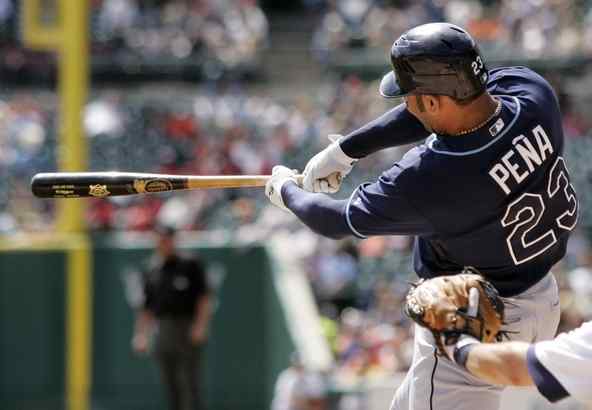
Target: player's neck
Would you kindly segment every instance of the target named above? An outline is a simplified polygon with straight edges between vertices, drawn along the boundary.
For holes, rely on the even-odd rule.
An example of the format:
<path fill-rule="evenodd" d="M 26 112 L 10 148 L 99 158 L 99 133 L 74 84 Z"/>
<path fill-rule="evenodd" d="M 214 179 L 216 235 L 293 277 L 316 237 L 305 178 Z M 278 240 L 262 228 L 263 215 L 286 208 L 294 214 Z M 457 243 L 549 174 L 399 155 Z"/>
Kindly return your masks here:
<path fill-rule="evenodd" d="M 458 120 L 457 125 L 453 126 L 449 135 L 455 136 L 466 135 L 479 129 L 488 123 L 492 118 L 498 114 L 501 108 L 501 102 L 487 93 L 485 93 L 474 101 L 468 105 L 463 107 L 458 110 Z"/>

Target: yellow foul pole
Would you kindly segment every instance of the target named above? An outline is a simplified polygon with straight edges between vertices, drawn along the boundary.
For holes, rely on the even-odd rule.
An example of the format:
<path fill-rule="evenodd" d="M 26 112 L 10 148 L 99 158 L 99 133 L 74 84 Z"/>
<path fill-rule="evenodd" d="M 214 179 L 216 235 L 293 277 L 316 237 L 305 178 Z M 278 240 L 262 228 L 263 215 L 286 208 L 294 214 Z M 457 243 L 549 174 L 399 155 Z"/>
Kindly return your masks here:
<path fill-rule="evenodd" d="M 83 171 L 87 169 L 87 149 L 82 126 L 82 117 L 89 87 L 88 48 L 88 0 L 58 0 L 57 21 L 52 24 L 41 24 L 43 11 L 41 0 L 23 0 L 23 37 L 26 44 L 31 48 L 57 51 L 59 59 L 58 82 L 60 100 L 60 120 L 58 152 L 58 165 L 60 171 Z M 90 246 L 84 221 L 84 201 L 70 199 L 58 201 L 56 230 L 69 238 L 66 248 L 68 252 L 67 273 L 66 337 L 67 343 L 66 364 L 66 401 L 68 410 L 89 410 L 91 364 L 92 284 Z"/>
<path fill-rule="evenodd" d="M 84 107 L 86 103 L 89 84 L 88 53 L 88 7 L 87 0 L 60 0 L 60 9 L 63 22 L 61 44 L 59 51 L 59 79 L 58 84 L 62 117 L 60 123 L 60 140 L 58 158 L 60 171 L 81 171 L 87 169 L 87 153 L 86 140 L 84 136 L 82 119 Z M 63 231 L 70 232 L 83 232 L 85 228 L 84 219 L 84 201 L 76 200 L 65 200 L 58 203 L 61 207 L 58 217 L 58 228 Z"/>
<path fill-rule="evenodd" d="M 68 342 L 67 383 L 68 410 L 89 410 L 89 404 L 91 369 L 91 329 L 92 319 L 91 308 L 92 296 L 91 291 L 92 285 L 90 248 L 84 220 L 84 201 L 72 199 L 63 201 L 58 218 L 59 229 L 66 232 L 77 232 L 80 236 L 79 244 L 70 250 L 68 260 L 68 297 L 67 338 Z M 87 169 L 87 153 L 86 140 L 83 130 L 83 110 L 86 103 L 89 85 L 88 50 L 88 0 L 61 0 L 60 5 L 63 22 L 63 40 L 60 52 L 59 85 L 60 102 L 64 116 L 60 124 L 61 139 L 59 156 L 60 169 L 66 171 L 79 171 Z"/>

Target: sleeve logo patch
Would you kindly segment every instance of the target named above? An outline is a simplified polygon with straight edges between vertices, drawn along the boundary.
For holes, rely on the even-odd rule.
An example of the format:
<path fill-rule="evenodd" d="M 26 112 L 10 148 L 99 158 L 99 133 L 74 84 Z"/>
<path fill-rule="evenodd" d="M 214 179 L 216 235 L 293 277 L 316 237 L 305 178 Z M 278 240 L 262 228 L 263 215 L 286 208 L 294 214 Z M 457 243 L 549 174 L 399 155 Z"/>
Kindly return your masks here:
<path fill-rule="evenodd" d="M 499 118 L 489 129 L 489 134 L 490 132 L 491 136 L 495 136 L 504 128 L 505 124 L 502 118 Z"/>

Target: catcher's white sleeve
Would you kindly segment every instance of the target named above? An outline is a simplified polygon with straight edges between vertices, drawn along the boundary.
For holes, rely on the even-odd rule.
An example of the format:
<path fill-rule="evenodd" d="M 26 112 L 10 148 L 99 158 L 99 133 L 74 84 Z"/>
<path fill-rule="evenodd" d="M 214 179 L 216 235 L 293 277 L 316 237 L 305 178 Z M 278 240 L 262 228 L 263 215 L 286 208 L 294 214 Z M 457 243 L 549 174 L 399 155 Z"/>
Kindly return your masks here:
<path fill-rule="evenodd" d="M 536 343 L 529 348 L 527 355 L 527 365 L 531 376 L 541 394 L 553 402 L 561 399 L 569 395 L 581 401 L 592 402 L 592 321 L 585 323 L 579 328 L 568 333 L 561 334 L 553 340 Z"/>

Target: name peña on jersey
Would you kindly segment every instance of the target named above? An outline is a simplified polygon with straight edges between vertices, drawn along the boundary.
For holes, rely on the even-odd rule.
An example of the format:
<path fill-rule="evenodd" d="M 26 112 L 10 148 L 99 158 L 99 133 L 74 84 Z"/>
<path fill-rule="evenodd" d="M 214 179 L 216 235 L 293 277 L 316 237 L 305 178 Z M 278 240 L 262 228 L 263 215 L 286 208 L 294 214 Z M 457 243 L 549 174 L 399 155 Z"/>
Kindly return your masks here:
<path fill-rule="evenodd" d="M 554 150 L 550 140 L 547 134 L 541 125 L 538 125 L 531 130 L 532 135 L 528 136 L 520 135 L 513 139 L 514 148 L 510 150 L 490 169 L 489 174 L 506 195 L 511 192 L 510 184 L 520 184 L 532 172 L 550 157 Z"/>

